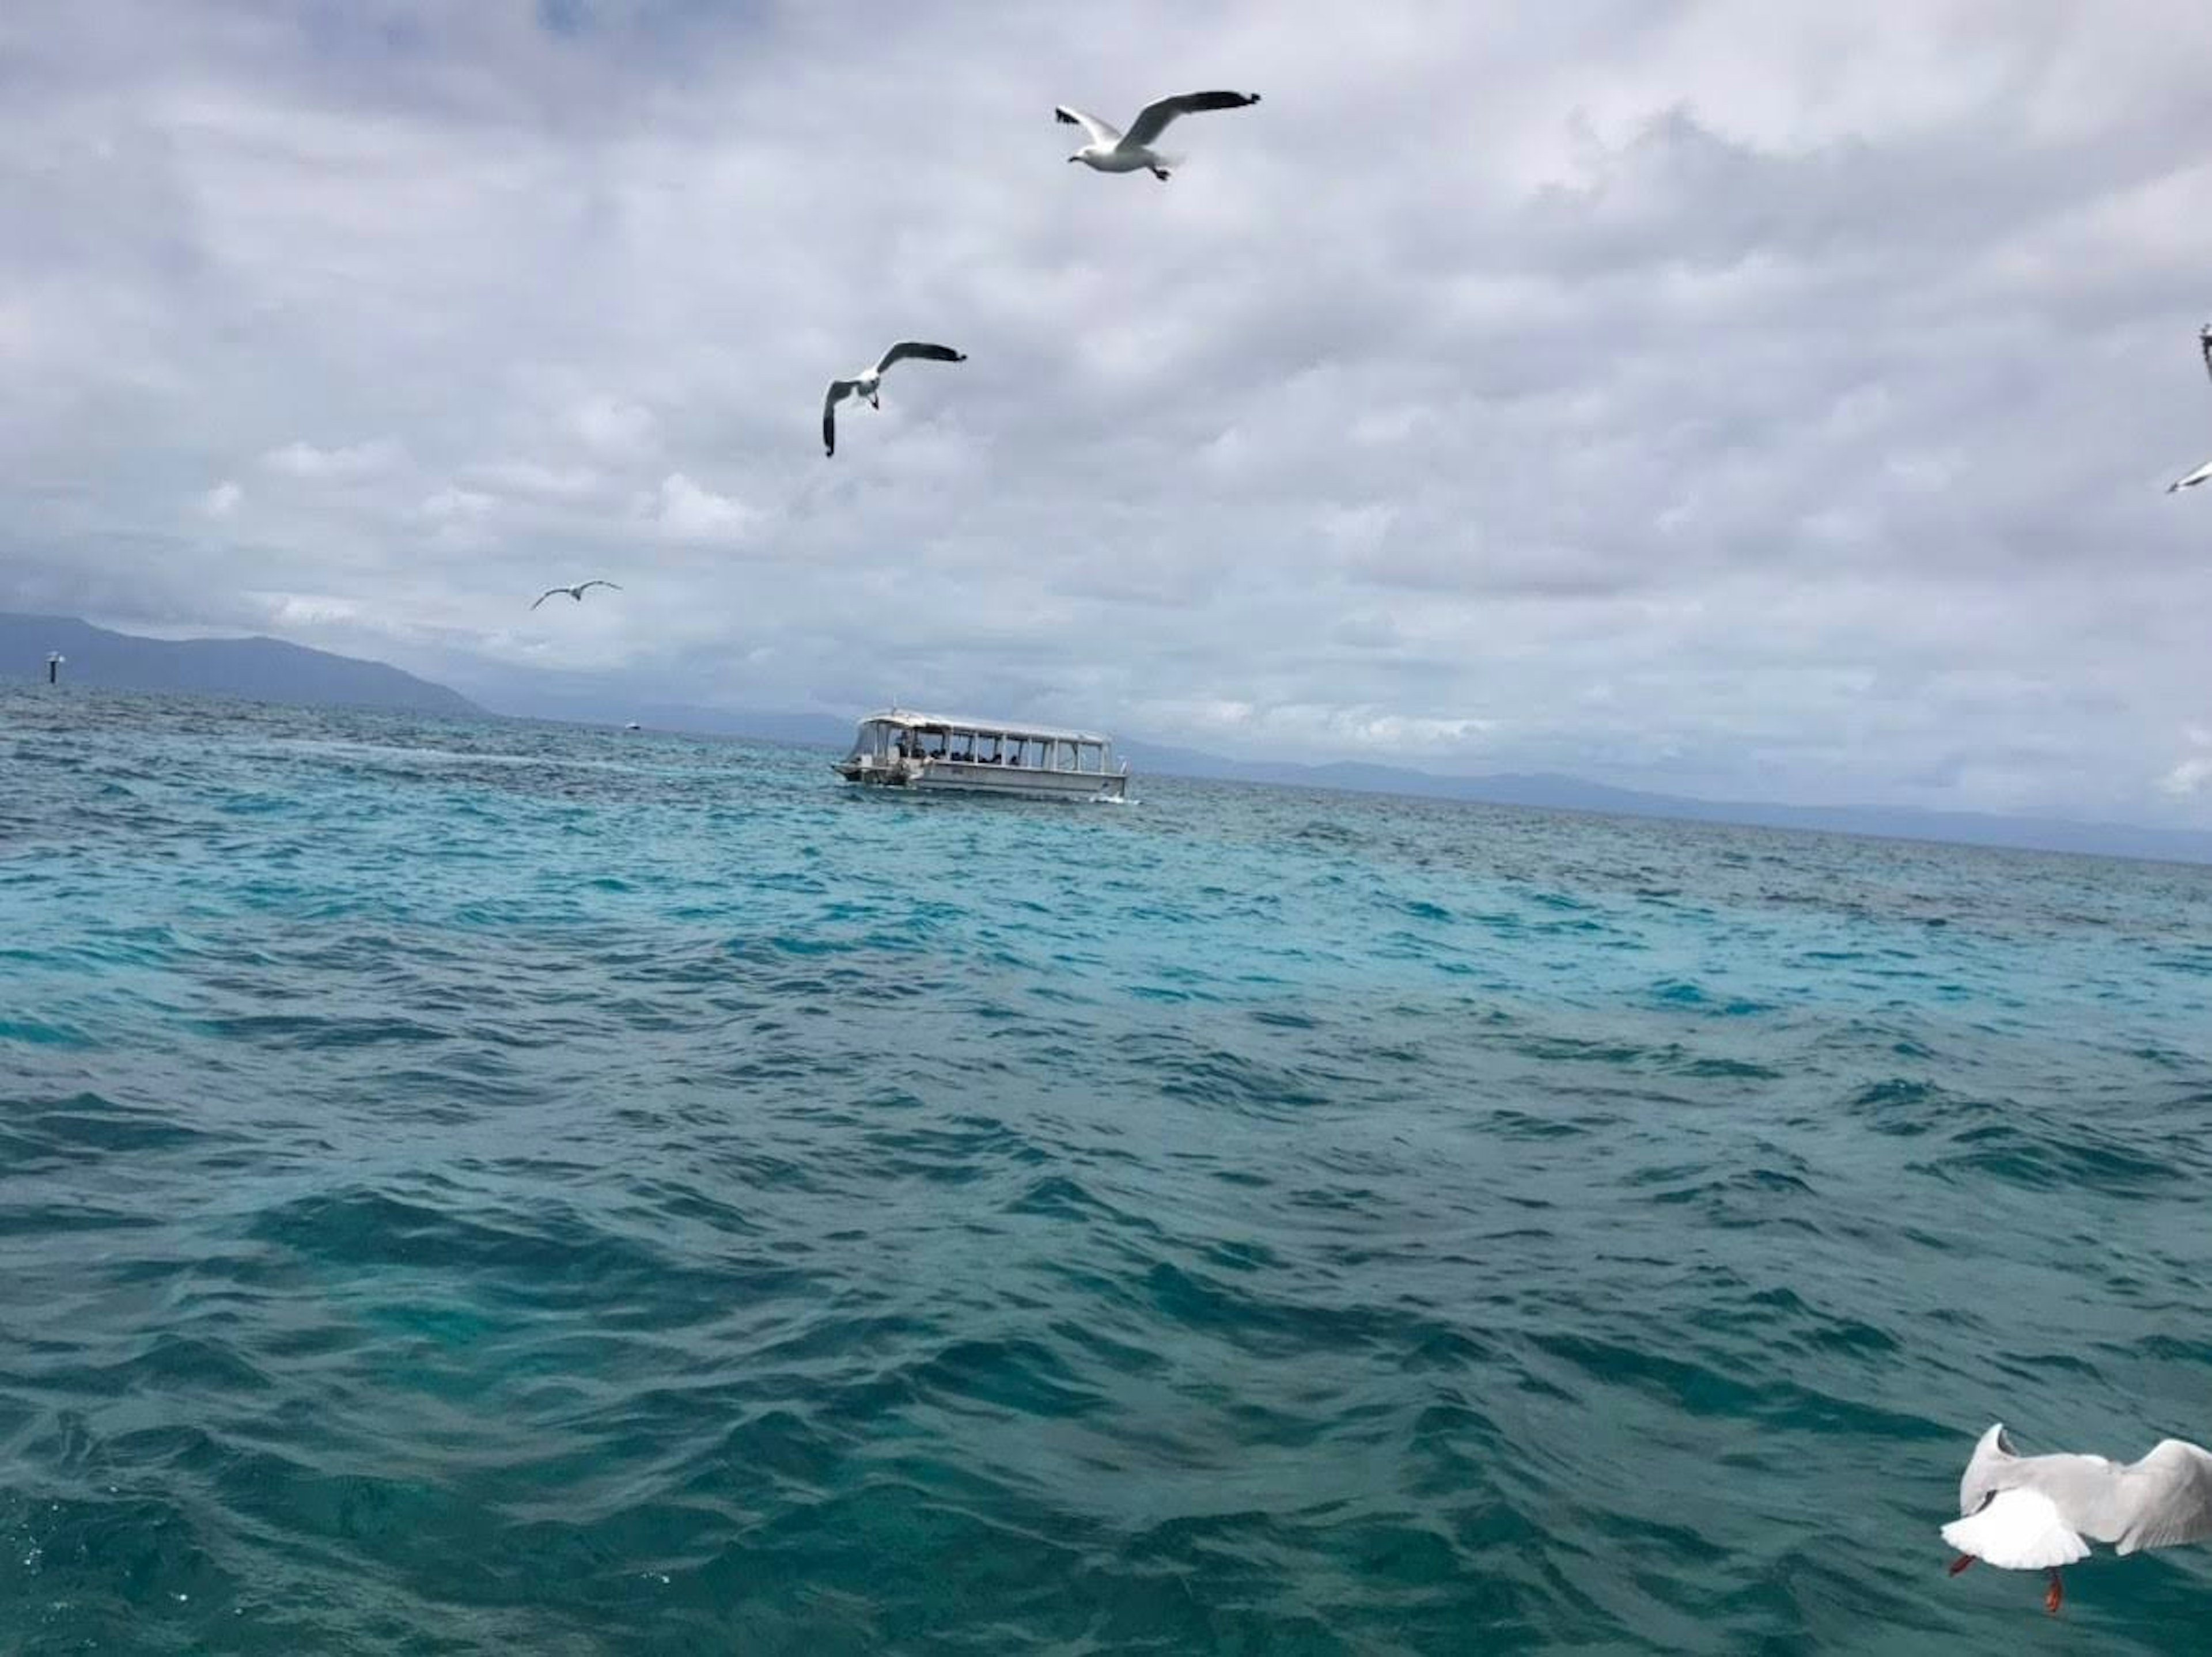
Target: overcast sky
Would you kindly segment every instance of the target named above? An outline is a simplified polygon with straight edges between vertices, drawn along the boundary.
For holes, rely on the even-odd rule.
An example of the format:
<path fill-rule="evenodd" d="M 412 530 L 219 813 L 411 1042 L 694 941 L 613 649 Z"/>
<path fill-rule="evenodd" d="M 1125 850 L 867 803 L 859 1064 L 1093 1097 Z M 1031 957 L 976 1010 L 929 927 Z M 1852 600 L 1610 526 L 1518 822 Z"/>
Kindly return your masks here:
<path fill-rule="evenodd" d="M 2212 452 L 2212 390 L 2195 341 L 2212 307 L 2212 5 L 2172 3 L 1494 3 L 992 5 L 462 0 L 10 0 L 0 11 L 0 604 L 169 633 L 254 631 L 393 661 L 510 707 L 589 681 L 608 698 L 851 714 L 890 701 L 1060 719 L 1241 755 L 1362 758 L 1451 771 L 1549 769 L 1696 794 L 2060 812 L 2212 827 L 2212 491 L 2162 492 Z M 1050 118 L 1067 100 L 1120 124 L 1154 95 L 1218 85 L 1262 93 L 1259 107 L 1191 118 L 1170 135 L 1188 163 L 1168 185 L 1064 165 L 1081 136 Z M 880 413 L 847 405 L 834 460 L 817 440 L 822 388 L 902 336 L 945 340 L 972 360 L 895 369 Z M 626 589 L 526 610 L 542 586 L 591 575 Z"/>

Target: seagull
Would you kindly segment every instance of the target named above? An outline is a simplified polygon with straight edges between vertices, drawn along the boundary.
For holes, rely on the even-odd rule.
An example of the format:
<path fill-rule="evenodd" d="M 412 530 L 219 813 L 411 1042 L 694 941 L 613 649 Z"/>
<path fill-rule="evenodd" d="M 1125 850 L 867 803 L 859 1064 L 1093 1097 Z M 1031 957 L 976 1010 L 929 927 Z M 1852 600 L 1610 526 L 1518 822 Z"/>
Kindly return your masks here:
<path fill-rule="evenodd" d="M 945 345 L 906 340 L 891 346 L 872 367 L 864 370 L 853 379 L 832 380 L 825 395 L 823 410 L 823 434 L 826 455 L 835 455 L 835 413 L 837 404 L 848 396 L 858 396 L 866 399 L 872 407 L 880 409 L 879 392 L 883 374 L 893 365 L 908 358 L 960 363 L 966 360 L 966 355 Z"/>
<path fill-rule="evenodd" d="M 556 586 L 548 589 L 536 599 L 529 608 L 533 611 L 547 599 L 557 594 L 566 594 L 580 604 L 585 592 L 591 587 L 603 586 L 617 591 L 622 590 L 618 585 L 608 580 L 594 579 L 568 586 Z"/>
<path fill-rule="evenodd" d="M 2195 487 L 2212 480 L 2212 461 L 2209 461 L 2189 474 L 2169 484 L 2166 492 L 2172 494 L 2184 489 Z M 2212 323 L 2200 329 L 2200 348 L 2209 375 L 2212 375 Z"/>
<path fill-rule="evenodd" d="M 1097 171 L 1120 173 L 1148 168 L 1160 182 L 1170 179 L 1170 167 L 1179 161 L 1154 151 L 1150 146 L 1177 117 L 1192 112 L 1244 107 L 1261 101 L 1259 94 L 1231 91 L 1205 91 L 1158 100 L 1141 109 L 1127 134 L 1070 106 L 1055 106 L 1054 116 L 1060 123 L 1083 126 L 1091 142 L 1067 158 L 1069 163 L 1081 162 Z"/>
<path fill-rule="evenodd" d="M 2056 1615 L 2063 1597 L 2058 1568 L 2089 1557 L 2091 1540 L 2112 1544 L 2122 1554 L 2212 1539 L 2212 1452 L 2181 1440 L 2164 1439 L 2139 1460 L 2124 1466 L 2095 1455 L 2071 1454 L 2019 1457 L 1999 1423 L 1979 1439 L 1960 1485 L 1960 1519 L 1942 1527 L 1943 1539 L 1960 1552 L 1949 1569 L 1954 1576 L 1978 1559 L 2000 1569 L 2047 1571 L 2045 1609 Z"/>

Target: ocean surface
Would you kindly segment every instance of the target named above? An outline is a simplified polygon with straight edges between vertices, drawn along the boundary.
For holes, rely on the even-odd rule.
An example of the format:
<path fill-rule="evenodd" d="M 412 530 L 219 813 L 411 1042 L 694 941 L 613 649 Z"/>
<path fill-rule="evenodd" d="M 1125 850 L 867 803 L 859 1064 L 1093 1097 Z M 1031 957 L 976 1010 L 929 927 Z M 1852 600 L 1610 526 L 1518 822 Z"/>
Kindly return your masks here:
<path fill-rule="evenodd" d="M 1944 1572 L 1943 1523 L 1975 1434 L 2002 1417 L 2024 1447 L 2139 1454 L 2161 1435 L 2212 1435 L 2212 870 L 1150 779 L 1127 809 L 905 800 L 848 790 L 817 752 L 649 734 L 22 689 L 0 694 L 0 1653 L 2166 1652 L 2212 1648 L 2212 1547 L 2090 1562 L 2051 1619 L 2033 1575 Z"/>

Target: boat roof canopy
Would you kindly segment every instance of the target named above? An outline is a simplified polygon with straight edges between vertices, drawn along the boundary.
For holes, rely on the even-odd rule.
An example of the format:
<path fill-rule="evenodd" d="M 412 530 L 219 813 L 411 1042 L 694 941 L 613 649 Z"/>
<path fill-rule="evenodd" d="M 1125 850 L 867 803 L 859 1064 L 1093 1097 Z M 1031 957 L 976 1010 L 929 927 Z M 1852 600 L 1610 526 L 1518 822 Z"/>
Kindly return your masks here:
<path fill-rule="evenodd" d="M 866 715 L 860 723 L 884 723 L 908 729 L 933 731 L 968 732 L 1027 740 L 1110 745 L 1111 738 L 1102 733 L 1024 723 L 928 713 L 896 707 Z"/>

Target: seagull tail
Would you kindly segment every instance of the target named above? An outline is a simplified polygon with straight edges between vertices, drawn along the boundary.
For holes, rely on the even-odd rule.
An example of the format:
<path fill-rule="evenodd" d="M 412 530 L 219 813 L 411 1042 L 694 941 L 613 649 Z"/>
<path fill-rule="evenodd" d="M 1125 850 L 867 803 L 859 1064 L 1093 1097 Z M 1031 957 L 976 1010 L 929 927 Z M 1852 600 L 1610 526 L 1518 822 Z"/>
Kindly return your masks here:
<path fill-rule="evenodd" d="M 1975 1514 L 1942 1527 L 1942 1536 L 1956 1551 L 2005 1569 L 2044 1569 L 2066 1565 L 2089 1556 L 2089 1545 L 2068 1526 L 2051 1499 L 2037 1491 L 2018 1487 L 1999 1491 Z"/>

